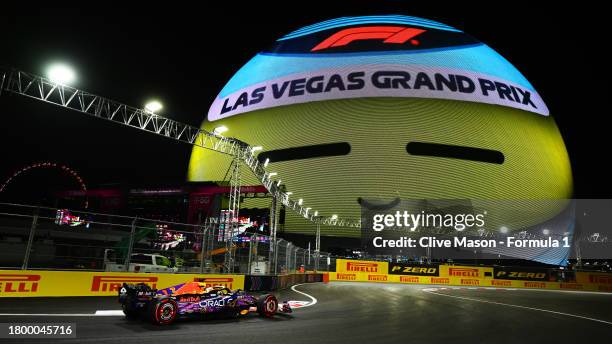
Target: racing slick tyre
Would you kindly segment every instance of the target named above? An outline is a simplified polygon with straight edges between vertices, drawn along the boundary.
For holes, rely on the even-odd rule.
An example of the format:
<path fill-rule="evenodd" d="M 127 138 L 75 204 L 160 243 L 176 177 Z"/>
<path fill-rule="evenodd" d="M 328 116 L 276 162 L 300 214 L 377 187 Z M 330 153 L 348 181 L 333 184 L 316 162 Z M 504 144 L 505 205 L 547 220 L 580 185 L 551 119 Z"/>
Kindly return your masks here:
<path fill-rule="evenodd" d="M 278 308 L 278 302 L 277 298 L 273 295 L 269 294 L 265 294 L 260 297 L 257 302 L 257 311 L 260 316 L 267 317 L 271 317 L 277 312 Z"/>
<path fill-rule="evenodd" d="M 174 300 L 169 298 L 158 300 L 152 304 L 149 311 L 150 319 L 154 325 L 168 325 L 172 323 L 176 318 L 178 310 L 178 305 Z"/>

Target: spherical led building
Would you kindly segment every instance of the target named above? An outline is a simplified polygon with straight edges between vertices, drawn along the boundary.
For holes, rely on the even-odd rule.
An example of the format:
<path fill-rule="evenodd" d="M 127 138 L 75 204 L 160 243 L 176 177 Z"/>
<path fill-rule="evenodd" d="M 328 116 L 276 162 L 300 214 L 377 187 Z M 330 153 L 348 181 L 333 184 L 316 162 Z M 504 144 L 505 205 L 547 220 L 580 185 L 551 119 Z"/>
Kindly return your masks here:
<path fill-rule="evenodd" d="M 202 128 L 211 131 L 220 126 L 228 127 L 226 135 L 263 148 L 259 160 L 269 159 L 268 170 L 276 172 L 287 190 L 321 215 L 358 218 L 362 200 L 429 199 L 517 200 L 511 210 L 499 212 L 493 224 L 516 228 L 552 217 L 561 207 L 555 202 L 535 205 L 530 201 L 571 198 L 572 178 L 568 155 L 559 131 L 544 102 L 529 81 L 509 62 L 487 45 L 456 29 L 434 21 L 408 16 L 388 15 L 339 18 L 304 27 L 278 39 L 270 48 L 257 54 L 230 79 L 212 104 Z M 196 147 L 192 151 L 188 175 L 190 181 L 223 181 L 230 162 L 230 157 Z M 287 212 L 284 231 L 311 234 L 314 226 L 298 215 Z M 326 226 L 322 235 L 359 236 L 359 230 Z M 244 172 L 243 184 L 261 184 Z M 242 206 L 269 206 L 261 203 Z"/>

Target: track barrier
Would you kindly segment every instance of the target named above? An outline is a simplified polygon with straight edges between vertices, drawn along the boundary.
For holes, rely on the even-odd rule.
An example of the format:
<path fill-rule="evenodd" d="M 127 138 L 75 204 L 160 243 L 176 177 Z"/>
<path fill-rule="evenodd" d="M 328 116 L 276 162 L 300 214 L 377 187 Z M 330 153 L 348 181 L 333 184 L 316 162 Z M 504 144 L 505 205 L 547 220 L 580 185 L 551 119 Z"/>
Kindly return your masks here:
<path fill-rule="evenodd" d="M 188 274 L 154 273 L 97 272 L 61 271 L 26 270 L 0 270 L 0 297 L 58 297 L 81 296 L 116 296 L 119 289 L 123 283 L 144 283 L 159 289 L 191 281 L 198 281 L 203 282 L 210 286 L 225 286 L 231 289 L 242 289 L 250 291 L 270 291 L 288 288 L 296 284 L 318 282 L 323 281 L 323 273 L 300 273 L 281 275 L 250 275 L 226 274 Z"/>
<path fill-rule="evenodd" d="M 122 283 L 145 283 L 154 288 L 162 288 L 190 281 L 200 281 L 212 286 L 226 286 L 233 289 L 244 289 L 250 291 L 269 291 L 287 288 L 299 283 L 351 281 L 358 282 L 393 283 L 479 287 L 516 288 L 559 290 L 612 292 L 612 274 L 608 273 L 579 271 L 575 272 L 575 279 L 565 282 L 552 281 L 547 269 L 535 268 L 472 266 L 448 265 L 444 264 L 436 265 L 403 264 L 375 261 L 337 259 L 336 272 L 322 273 L 299 273 L 279 275 L 200 274 L 101 272 L 25 270 L 0 270 L 0 297 L 58 297 L 81 296 L 115 296 Z"/>
<path fill-rule="evenodd" d="M 329 281 L 340 281 L 417 284 L 480 287 L 515 288 L 593 291 L 612 292 L 612 274 L 596 272 L 575 272 L 575 281 L 567 282 L 550 281 L 551 275 L 548 269 L 536 268 L 504 267 L 466 266 L 441 264 L 437 265 L 402 264 L 377 261 L 370 261 L 338 259 L 336 263 L 336 272 L 329 272 Z"/>
<path fill-rule="evenodd" d="M 145 283 L 154 288 L 162 288 L 190 281 L 199 281 L 211 286 L 226 286 L 232 289 L 244 289 L 245 275 L 223 274 L 190 274 L 148 273 L 99 272 L 55 271 L 27 270 L 0 270 L 0 297 L 55 297 L 78 296 L 116 296 L 120 287 L 124 283 Z"/>

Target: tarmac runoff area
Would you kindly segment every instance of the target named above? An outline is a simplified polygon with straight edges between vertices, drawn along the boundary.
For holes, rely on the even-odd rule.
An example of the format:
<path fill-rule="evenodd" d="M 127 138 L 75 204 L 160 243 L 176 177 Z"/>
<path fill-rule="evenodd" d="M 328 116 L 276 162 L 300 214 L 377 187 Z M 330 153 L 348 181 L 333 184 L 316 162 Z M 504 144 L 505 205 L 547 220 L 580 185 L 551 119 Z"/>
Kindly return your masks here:
<path fill-rule="evenodd" d="M 347 282 L 303 284 L 277 293 L 279 300 L 291 300 L 295 308 L 291 315 L 278 315 L 271 319 L 261 318 L 254 314 L 240 319 L 226 319 L 219 317 L 182 319 L 169 326 L 154 326 L 143 320 L 128 320 L 123 317 L 115 297 L 36 298 L 6 299 L 0 300 L 0 323 L 76 323 L 76 338 L 59 340 L 63 342 L 95 343 L 203 343 L 376 343 L 575 343 L 606 340 L 612 336 L 612 294 L 586 292 L 456 287 Z M 0 342 L 54 342 L 58 339 L 0 339 Z"/>

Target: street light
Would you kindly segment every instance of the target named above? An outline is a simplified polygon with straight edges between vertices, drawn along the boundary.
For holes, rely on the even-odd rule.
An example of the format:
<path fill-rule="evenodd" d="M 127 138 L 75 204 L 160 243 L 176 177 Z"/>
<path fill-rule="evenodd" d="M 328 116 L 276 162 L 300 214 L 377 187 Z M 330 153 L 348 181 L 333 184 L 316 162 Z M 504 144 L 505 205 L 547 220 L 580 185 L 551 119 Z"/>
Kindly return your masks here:
<path fill-rule="evenodd" d="M 251 152 L 261 151 L 264 148 L 261 146 L 255 146 L 251 148 Z"/>
<path fill-rule="evenodd" d="M 217 127 L 213 129 L 214 134 L 220 135 L 221 134 L 229 130 L 228 129 L 226 126 L 222 125 L 222 126 Z"/>
<path fill-rule="evenodd" d="M 72 68 L 64 64 L 53 64 L 48 68 L 47 73 L 48 78 L 53 82 L 58 84 L 67 85 L 75 81 L 76 77 L 76 73 Z"/>
<path fill-rule="evenodd" d="M 267 157 L 264 163 L 264 168 L 268 166 L 270 159 L 268 158 Z"/>
<path fill-rule="evenodd" d="M 300 198 L 298 201 L 298 205 L 300 205 L 301 206 L 303 202 L 303 199 Z"/>
<path fill-rule="evenodd" d="M 160 101 L 155 100 L 151 100 L 145 104 L 145 110 L 149 112 L 154 114 L 163 108 L 163 106 Z"/>

